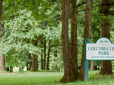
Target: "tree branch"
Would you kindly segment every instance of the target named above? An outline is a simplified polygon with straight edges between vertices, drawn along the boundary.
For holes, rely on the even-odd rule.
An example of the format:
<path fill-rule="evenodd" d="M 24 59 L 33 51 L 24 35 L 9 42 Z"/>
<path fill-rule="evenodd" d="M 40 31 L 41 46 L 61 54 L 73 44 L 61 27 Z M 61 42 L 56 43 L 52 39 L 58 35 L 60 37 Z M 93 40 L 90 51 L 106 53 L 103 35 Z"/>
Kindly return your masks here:
<path fill-rule="evenodd" d="M 79 3 L 76 7 L 77 8 L 87 3 L 85 2 L 81 2 L 83 3 Z"/>

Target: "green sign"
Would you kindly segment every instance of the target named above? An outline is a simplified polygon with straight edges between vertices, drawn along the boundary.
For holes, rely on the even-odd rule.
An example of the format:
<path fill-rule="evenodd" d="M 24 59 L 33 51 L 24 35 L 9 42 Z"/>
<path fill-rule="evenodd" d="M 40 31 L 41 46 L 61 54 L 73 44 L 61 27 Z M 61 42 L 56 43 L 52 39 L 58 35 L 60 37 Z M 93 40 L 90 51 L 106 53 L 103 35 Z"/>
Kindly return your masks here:
<path fill-rule="evenodd" d="M 85 40 L 85 81 L 89 80 L 88 79 L 88 75 L 89 65 L 89 60 L 114 60 L 114 44 L 112 44 L 110 40 L 107 38 L 103 37 L 103 38 L 98 39 L 96 43 L 89 43 L 89 39 L 87 37 Z"/>
<path fill-rule="evenodd" d="M 114 60 L 114 44 L 111 43 L 109 39 L 105 38 L 101 38 L 95 43 L 87 43 L 86 46 L 86 59 L 89 60 Z"/>

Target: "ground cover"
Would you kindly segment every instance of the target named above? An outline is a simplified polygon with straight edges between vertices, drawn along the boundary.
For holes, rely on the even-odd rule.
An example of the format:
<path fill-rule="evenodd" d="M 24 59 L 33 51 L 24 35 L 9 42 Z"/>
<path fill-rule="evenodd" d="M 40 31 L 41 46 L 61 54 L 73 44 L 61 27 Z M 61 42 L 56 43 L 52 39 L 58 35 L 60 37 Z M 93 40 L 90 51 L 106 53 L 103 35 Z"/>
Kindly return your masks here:
<path fill-rule="evenodd" d="M 85 81 L 80 81 L 80 80 L 75 82 L 63 84 L 58 81 L 62 78 L 63 74 L 63 72 L 32 72 L 16 73 L 9 73 L 3 72 L 5 73 L 0 73 L 0 85 L 114 85 L 114 75 L 107 76 L 109 75 L 103 76 L 98 74 L 98 71 L 90 71 L 89 74 L 89 81 L 83 82 Z"/>

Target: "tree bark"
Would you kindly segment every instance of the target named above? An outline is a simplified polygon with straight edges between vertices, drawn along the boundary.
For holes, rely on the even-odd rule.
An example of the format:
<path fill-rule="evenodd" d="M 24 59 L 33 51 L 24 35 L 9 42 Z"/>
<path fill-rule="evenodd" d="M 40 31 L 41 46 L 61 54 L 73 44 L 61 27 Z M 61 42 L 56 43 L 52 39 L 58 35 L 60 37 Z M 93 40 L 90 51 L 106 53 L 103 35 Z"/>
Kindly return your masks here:
<path fill-rule="evenodd" d="M 29 63 L 30 66 L 29 71 L 32 66 L 32 62 L 33 61 L 29 62 Z"/>
<path fill-rule="evenodd" d="M 85 77 L 84 71 L 84 67 L 85 63 L 84 65 L 85 61 L 85 39 L 88 38 L 89 38 L 89 34 L 90 22 L 90 14 L 91 4 L 91 0 L 86 0 L 86 7 L 85 18 L 85 22 L 84 35 L 83 47 L 82 54 L 81 66 L 80 71 L 80 76 L 79 76 L 81 80 L 84 80 L 84 75 Z"/>
<path fill-rule="evenodd" d="M 69 82 L 70 77 L 69 74 L 70 70 L 69 72 L 69 44 L 68 40 L 69 42 L 68 35 L 68 16 L 69 4 L 69 0 L 63 0 L 62 5 L 62 35 L 61 33 L 62 39 L 62 49 L 63 57 L 64 71 L 64 75 L 62 79 L 59 81 L 63 83 Z"/>
<path fill-rule="evenodd" d="M 13 72 L 13 66 L 10 66 L 10 72 Z"/>
<path fill-rule="evenodd" d="M 1 57 L 0 55 L 0 70 L 5 70 L 5 55 L 3 53 Z"/>
<path fill-rule="evenodd" d="M 31 67 L 31 71 L 37 71 L 38 67 L 38 60 L 36 55 L 34 53 L 33 57 L 32 66 Z"/>
<path fill-rule="evenodd" d="M 111 61 L 101 61 L 101 67 L 100 74 L 105 75 L 109 74 L 113 74 L 112 69 L 112 65 Z M 102 19 L 102 37 L 108 37 L 106 38 L 110 39 L 110 21 L 107 19 Z M 102 0 L 102 10 L 103 16 L 104 16 L 108 17 L 109 13 L 109 0 Z"/>
<path fill-rule="evenodd" d="M 2 40 L 2 36 L 1 32 L 3 27 L 2 22 L 1 15 L 2 17 L 2 6 L 3 0 L 0 0 L 0 43 Z M 5 55 L 3 53 L 1 57 L 0 55 L 0 70 L 5 70 Z"/>
<path fill-rule="evenodd" d="M 41 48 L 42 53 L 41 54 L 41 70 L 44 70 L 44 63 L 43 65 L 44 61 L 43 54 L 43 49 L 42 50 Z M 41 40 L 41 41 L 42 49 L 43 47 L 43 40 Z"/>
<path fill-rule="evenodd" d="M 48 54 L 47 61 L 47 65 L 46 70 L 49 70 L 49 62 L 51 49 L 51 40 L 49 40 L 49 44 L 48 48 L 49 46 L 48 50 Z"/>
<path fill-rule="evenodd" d="M 71 0 L 70 6 L 71 12 L 70 11 L 71 15 L 70 13 L 71 19 L 71 50 L 70 54 L 71 52 L 70 61 L 70 81 L 73 81 L 78 79 L 78 62 L 77 57 L 78 59 L 77 53 L 78 55 L 77 50 L 77 23 L 76 10 L 76 0 Z"/>
<path fill-rule="evenodd" d="M 43 64 L 44 66 L 43 61 L 43 52 L 41 55 L 41 70 L 45 69 L 44 68 L 44 67 Z"/>
<path fill-rule="evenodd" d="M 46 40 L 44 38 L 44 71 L 46 68 Z"/>
<path fill-rule="evenodd" d="M 92 61 L 90 61 L 90 70 L 95 70 L 94 62 Z"/>
<path fill-rule="evenodd" d="M 3 0 L 0 0 L 0 18 L 1 20 L 2 12 L 2 6 Z"/>

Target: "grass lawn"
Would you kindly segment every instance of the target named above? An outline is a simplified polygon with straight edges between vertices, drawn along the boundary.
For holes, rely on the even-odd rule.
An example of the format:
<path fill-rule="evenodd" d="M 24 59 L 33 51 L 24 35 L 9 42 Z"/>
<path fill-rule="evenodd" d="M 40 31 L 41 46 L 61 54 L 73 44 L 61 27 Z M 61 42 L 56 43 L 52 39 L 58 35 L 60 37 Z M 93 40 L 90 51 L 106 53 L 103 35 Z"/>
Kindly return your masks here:
<path fill-rule="evenodd" d="M 17 73 L 13 73 L 15 74 L 11 73 L 13 74 L 7 73 L 0 73 L 0 85 L 114 85 L 114 75 L 106 76 L 98 75 L 98 71 L 90 71 L 89 76 L 89 81 L 83 82 L 85 81 L 79 81 L 70 83 L 62 84 L 58 81 L 62 78 L 63 74 L 63 72 L 33 72 Z"/>

